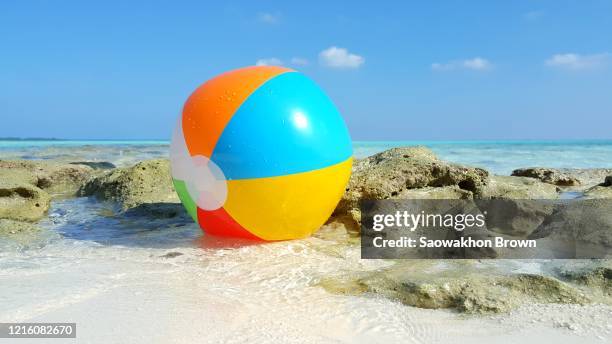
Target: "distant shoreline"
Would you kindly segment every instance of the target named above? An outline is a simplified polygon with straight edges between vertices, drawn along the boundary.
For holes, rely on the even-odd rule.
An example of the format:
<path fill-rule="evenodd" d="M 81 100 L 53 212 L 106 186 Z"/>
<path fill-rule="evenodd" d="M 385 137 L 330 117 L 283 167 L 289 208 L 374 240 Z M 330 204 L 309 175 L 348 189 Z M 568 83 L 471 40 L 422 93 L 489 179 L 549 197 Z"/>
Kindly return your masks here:
<path fill-rule="evenodd" d="M 171 140 L 165 139 L 76 139 L 54 138 L 44 138 L 34 137 L 30 138 L 8 137 L 0 137 L 0 141 L 59 141 L 76 142 L 80 142 L 84 141 L 89 142 L 94 142 L 98 141 L 102 142 L 111 141 L 115 141 L 126 142 L 133 141 L 140 142 L 138 141 L 155 142 L 165 141 L 169 142 Z"/>
<path fill-rule="evenodd" d="M 0 137 L 0 141 L 64 141 L 65 139 L 58 138 L 54 138 L 34 137 L 28 138 L 12 137 Z"/>

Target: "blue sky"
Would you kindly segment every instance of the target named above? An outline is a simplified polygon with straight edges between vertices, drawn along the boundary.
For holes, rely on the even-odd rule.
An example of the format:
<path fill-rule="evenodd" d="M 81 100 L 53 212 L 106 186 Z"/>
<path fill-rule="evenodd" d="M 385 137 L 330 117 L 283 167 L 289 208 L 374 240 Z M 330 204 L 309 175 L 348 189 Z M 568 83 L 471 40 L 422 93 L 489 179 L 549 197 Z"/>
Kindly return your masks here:
<path fill-rule="evenodd" d="M 281 63 L 300 70 L 318 82 L 337 104 L 355 140 L 470 140 L 493 139 L 612 139 L 612 1 L 529 1 L 344 2 L 328 1 L 161 2 L 113 1 L 80 2 L 62 1 L 4 1 L 0 3 L 0 136 L 118 139 L 167 139 L 186 98 L 199 84 L 220 72 L 257 63 Z"/>

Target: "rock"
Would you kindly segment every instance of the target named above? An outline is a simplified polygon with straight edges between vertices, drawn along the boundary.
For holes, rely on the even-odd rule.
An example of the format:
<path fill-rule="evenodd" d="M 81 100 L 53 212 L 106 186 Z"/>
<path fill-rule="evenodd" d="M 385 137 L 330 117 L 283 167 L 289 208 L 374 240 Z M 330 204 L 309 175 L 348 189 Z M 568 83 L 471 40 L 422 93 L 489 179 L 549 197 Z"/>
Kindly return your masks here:
<path fill-rule="evenodd" d="M 48 210 L 50 203 L 50 196 L 44 191 L 37 187 L 22 181 L 18 181 L 9 179 L 0 179 L 0 219 L 6 219 L 20 221 L 26 221 L 33 222 L 39 220 Z"/>
<path fill-rule="evenodd" d="M 339 252 L 344 252 L 347 246 L 358 246 L 361 242 L 359 234 L 360 233 L 348 231 L 347 227 L 336 223 L 332 224 L 323 225 L 318 231 L 313 234 L 313 237 L 323 240 L 336 243 L 339 245 L 333 249 L 337 249 L 339 250 L 332 255 L 339 255 Z M 313 248 L 318 250 L 327 248 L 330 245 L 313 245 Z"/>
<path fill-rule="evenodd" d="M 507 235 L 518 237 L 524 237 L 532 233 L 544 221 L 545 217 L 551 214 L 554 206 L 544 201 L 534 203 L 533 199 L 557 199 L 559 195 L 557 186 L 545 183 L 533 178 L 510 176 L 491 176 L 488 184 L 482 194 L 482 199 L 491 201 L 480 202 L 481 211 L 488 211 L 487 224 L 489 230 Z"/>
<path fill-rule="evenodd" d="M 38 176 L 31 172 L 23 169 L 18 169 L 0 168 L 0 181 L 8 182 L 9 181 L 15 183 L 22 183 L 29 184 L 35 186 L 38 184 Z"/>
<path fill-rule="evenodd" d="M 592 289 L 599 289 L 606 297 L 612 297 L 612 268 L 605 266 L 600 266 L 590 269 L 581 269 L 577 271 L 566 269 L 559 271 L 561 277 L 576 284 L 583 285 Z"/>
<path fill-rule="evenodd" d="M 429 196 L 438 197 L 446 196 L 462 198 L 480 194 L 487 182 L 488 172 L 482 169 L 462 166 L 441 161 L 429 149 L 422 147 L 407 147 L 403 148 L 394 148 L 354 162 L 353 172 L 344 194 L 335 211 L 330 222 L 340 222 L 358 231 L 360 220 L 359 201 L 363 199 L 375 200 L 396 198 L 421 197 Z M 435 188 L 450 187 L 443 190 L 435 190 Z M 412 190 L 426 188 L 428 189 L 417 191 Z"/>
<path fill-rule="evenodd" d="M 564 190 L 575 191 L 583 191 L 587 189 L 600 184 L 607 176 L 612 175 L 612 169 L 608 168 L 561 168 L 557 169 L 547 168 L 543 169 L 548 170 L 555 171 L 559 175 L 564 175 L 579 181 L 579 184 L 571 186 L 563 186 Z"/>
<path fill-rule="evenodd" d="M 74 195 L 79 188 L 94 174 L 94 170 L 88 166 L 76 164 L 70 164 L 44 161 L 24 160 L 0 160 L 0 176 L 11 175 L 23 175 L 21 181 L 34 185 L 44 190 L 53 196 L 57 196 Z"/>
<path fill-rule="evenodd" d="M 170 173 L 169 161 L 164 159 L 142 161 L 131 167 L 114 169 L 100 176 L 93 178 L 88 182 L 79 190 L 78 195 L 83 196 L 95 196 L 100 199 L 115 201 L 125 210 L 138 207 L 140 205 L 150 203 L 160 204 L 169 203 L 180 203 L 172 184 L 172 179 Z"/>
<path fill-rule="evenodd" d="M 558 193 L 559 189 L 556 186 L 542 182 L 533 178 L 510 176 L 491 176 L 488 183 L 484 188 L 481 194 L 481 198 L 486 199 L 494 199 L 498 198 L 505 199 L 555 199 L 559 197 Z"/>
<path fill-rule="evenodd" d="M 603 179 L 604 181 L 606 177 L 612 175 L 612 169 L 608 168 L 589 168 L 585 169 L 562 169 L 561 171 L 572 176 L 576 177 L 582 183 L 578 190 L 583 190 L 600 184 Z"/>
<path fill-rule="evenodd" d="M 172 251 L 160 256 L 161 258 L 165 258 L 169 259 L 178 257 L 183 255 L 183 253 L 174 251 Z"/>
<path fill-rule="evenodd" d="M 400 192 L 398 196 L 391 198 L 404 199 L 472 199 L 474 194 L 470 191 L 462 189 L 460 187 L 453 185 L 454 186 L 434 187 L 428 187 L 416 189 L 408 189 Z"/>
<path fill-rule="evenodd" d="M 18 221 L 7 219 L 0 219 L 0 235 L 12 235 L 37 231 L 40 229 L 36 224 L 30 222 Z"/>
<path fill-rule="evenodd" d="M 50 199 L 54 197 L 74 195 L 76 191 L 93 173 L 93 169 L 87 166 L 43 161 L 13 160 L 0 160 L 0 219 L 2 219 L 2 231 L 10 233 L 26 231 L 38 227 L 28 222 L 35 222 L 42 218 L 48 210 L 50 205 Z"/>
<path fill-rule="evenodd" d="M 605 180 L 606 177 L 612 175 L 612 168 L 587 168 L 583 169 L 563 169 L 562 171 L 567 174 L 574 176 L 579 179 L 584 187 L 590 187 L 601 183 L 602 180 Z"/>
<path fill-rule="evenodd" d="M 4 254 L 8 252 L 6 250 L 10 251 L 14 249 L 20 250 L 20 251 L 28 247 L 40 247 L 44 244 L 48 237 L 43 229 L 35 223 L 22 221 L 18 221 L 6 219 L 0 219 L 0 243 Z"/>
<path fill-rule="evenodd" d="M 598 185 L 592 187 L 586 190 L 583 197 L 588 198 L 612 198 L 612 176 L 606 176 L 604 182 Z"/>
<path fill-rule="evenodd" d="M 469 266 L 470 262 L 432 262 L 438 266 L 422 269 L 420 265 L 433 263 L 412 261 L 398 263 L 390 268 L 364 273 L 358 276 L 346 276 L 322 279 L 319 284 L 331 293 L 356 295 L 372 293 L 416 307 L 433 309 L 448 308 L 467 313 L 495 313 L 506 312 L 522 304 L 535 303 L 561 303 L 584 304 L 591 302 L 591 298 L 587 296 L 580 290 L 555 278 L 530 274 L 506 274 L 484 271 Z"/>
<path fill-rule="evenodd" d="M 167 219 L 179 217 L 183 217 L 187 222 L 191 222 L 192 220 L 187 213 L 184 207 L 181 203 L 158 203 L 143 203 L 130 208 L 123 213 L 123 215 L 128 216 L 137 216 L 154 218 L 159 219 Z"/>
<path fill-rule="evenodd" d="M 604 186 L 594 186 L 594 187 L 587 189 L 584 193 L 583 197 L 586 198 L 612 198 L 612 187 Z"/>
<path fill-rule="evenodd" d="M 579 179 L 569 174 L 565 173 L 560 170 L 556 169 L 536 167 L 530 168 L 523 168 L 514 170 L 511 175 L 514 176 L 527 177 L 539 179 L 542 182 L 559 186 L 576 186 L 581 184 Z"/>
<path fill-rule="evenodd" d="M 480 210 L 487 213 L 487 218 L 486 222 L 488 230 L 498 233 L 500 233 L 519 238 L 524 238 L 529 235 L 540 226 L 547 216 L 553 213 L 554 208 L 554 204 L 545 200 L 505 199 L 494 199 L 490 200 L 477 201 Z"/>
<path fill-rule="evenodd" d="M 91 167 L 92 169 L 99 170 L 104 170 L 116 168 L 116 167 L 117 166 L 112 163 L 104 161 L 100 162 L 94 161 L 80 161 L 76 162 L 70 162 L 70 164 L 77 165 L 83 165 Z"/>
<path fill-rule="evenodd" d="M 563 250 L 576 255 L 576 258 L 585 257 L 595 257 L 608 255 L 612 246 L 612 201 L 600 199 L 584 199 L 557 206 L 552 214 L 530 235 L 527 239 L 547 239 L 557 245 L 558 250 Z"/>

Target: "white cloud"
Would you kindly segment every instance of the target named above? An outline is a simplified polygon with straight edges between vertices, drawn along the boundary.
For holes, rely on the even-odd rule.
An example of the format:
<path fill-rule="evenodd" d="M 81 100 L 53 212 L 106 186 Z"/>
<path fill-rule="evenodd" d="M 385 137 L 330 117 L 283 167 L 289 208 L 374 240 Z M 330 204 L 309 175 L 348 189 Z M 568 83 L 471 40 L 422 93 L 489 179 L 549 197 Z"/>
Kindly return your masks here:
<path fill-rule="evenodd" d="M 476 57 L 478 58 L 475 58 L 463 61 L 463 65 L 465 68 L 477 70 L 484 70 L 489 69 L 492 67 L 491 63 L 487 60 L 482 58 Z"/>
<path fill-rule="evenodd" d="M 365 59 L 361 56 L 354 54 L 350 53 L 347 49 L 333 46 L 324 50 L 319 53 L 319 60 L 322 65 L 332 68 L 347 69 L 353 69 L 358 68 L 365 63 Z"/>
<path fill-rule="evenodd" d="M 255 65 L 258 66 L 274 66 L 283 65 L 282 59 L 281 61 L 280 59 L 273 57 L 269 58 L 265 58 L 257 60 Z"/>
<path fill-rule="evenodd" d="M 545 65 L 552 67 L 573 70 L 577 70 L 594 69 L 603 66 L 609 62 L 612 56 L 610 53 L 605 53 L 586 55 L 571 53 L 565 53 L 563 54 L 555 54 L 545 61 Z"/>
<path fill-rule="evenodd" d="M 304 66 L 309 64 L 309 63 L 308 59 L 303 58 L 299 57 L 293 57 L 290 62 L 294 65 Z"/>
<path fill-rule="evenodd" d="M 257 20 L 260 22 L 268 24 L 275 24 L 280 20 L 281 16 L 282 15 L 278 12 L 273 13 L 269 12 L 261 12 L 257 14 Z"/>
<path fill-rule="evenodd" d="M 432 63 L 431 68 L 435 71 L 448 71 L 460 69 L 466 69 L 479 71 L 483 71 L 490 70 L 493 66 L 489 60 L 479 57 L 474 57 L 476 58 L 469 59 L 452 61 L 447 63 Z"/>

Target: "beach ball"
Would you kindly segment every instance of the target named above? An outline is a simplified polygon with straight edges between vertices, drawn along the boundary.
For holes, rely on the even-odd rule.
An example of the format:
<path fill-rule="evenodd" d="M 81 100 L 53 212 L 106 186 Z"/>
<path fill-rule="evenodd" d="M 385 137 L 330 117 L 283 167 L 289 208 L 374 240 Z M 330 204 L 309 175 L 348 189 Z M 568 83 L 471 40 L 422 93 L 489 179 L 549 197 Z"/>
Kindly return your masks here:
<path fill-rule="evenodd" d="M 195 90 L 186 101 L 173 134 L 170 151 L 171 168 L 174 186 L 184 206 L 194 220 L 208 234 L 269 241 L 303 238 L 312 234 L 328 219 L 342 196 L 350 175 L 352 162 L 352 145 L 346 125 L 333 103 L 315 83 L 304 75 L 291 69 L 273 66 L 256 66 L 234 70 L 214 77 Z"/>

